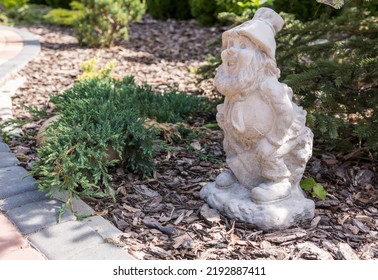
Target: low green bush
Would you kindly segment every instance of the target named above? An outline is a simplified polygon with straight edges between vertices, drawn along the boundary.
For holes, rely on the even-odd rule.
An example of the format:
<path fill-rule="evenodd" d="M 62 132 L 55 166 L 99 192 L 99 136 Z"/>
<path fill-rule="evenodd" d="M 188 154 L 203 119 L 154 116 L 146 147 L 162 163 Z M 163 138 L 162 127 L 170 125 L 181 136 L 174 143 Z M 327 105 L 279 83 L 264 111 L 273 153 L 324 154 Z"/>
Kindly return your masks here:
<path fill-rule="evenodd" d="M 44 18 L 47 22 L 51 24 L 64 26 L 68 26 L 72 27 L 79 20 L 82 15 L 83 14 L 79 11 L 73 11 L 65 9 L 60 8 L 54 9 L 53 9 L 47 13 L 44 17 Z"/>
<path fill-rule="evenodd" d="M 147 7 L 147 11 L 152 17 L 156 19 L 165 20 L 169 18 L 182 19 L 184 20 L 192 17 L 190 11 L 189 0 L 182 0 L 178 1 L 174 0 L 146 0 Z"/>
<path fill-rule="evenodd" d="M 146 118 L 161 122 L 171 122 L 186 121 L 194 114 L 208 109 L 209 102 L 202 98 L 172 91 L 164 93 L 153 92 L 148 85 L 139 86 L 135 84 L 133 77 L 127 76 L 120 81 L 109 77 L 88 79 L 83 80 L 77 83 L 70 89 L 59 95 L 52 96 L 51 101 L 56 107 L 56 111 L 60 116 L 59 120 L 50 125 L 43 134 L 44 140 L 38 150 L 39 159 L 32 168 L 31 173 L 36 177 L 41 190 L 46 191 L 51 195 L 57 191 L 67 191 L 69 198 L 66 205 L 71 205 L 72 197 L 79 196 L 100 196 L 111 195 L 114 199 L 114 192 L 109 183 L 112 179 L 111 168 L 116 165 L 143 177 L 149 176 L 154 168 L 154 157 L 157 150 L 162 146 L 158 129 L 153 125 L 147 125 Z"/>
<path fill-rule="evenodd" d="M 25 4 L 29 2 L 29 0 L 2 0 L 0 1 L 0 5 L 1 5 L 7 9 L 20 6 Z"/>
<path fill-rule="evenodd" d="M 66 0 L 45 0 L 47 5 L 52 6 L 50 7 L 58 8 L 69 9 L 70 7 L 70 2 L 72 1 Z"/>
<path fill-rule="evenodd" d="M 295 0 L 291 1 L 281 0 L 273 0 L 273 9 L 278 12 L 283 12 L 288 13 L 294 15 L 296 19 L 303 21 L 310 21 L 321 17 L 325 15 L 336 15 L 340 13 L 339 11 L 327 5 L 319 3 L 315 0 Z"/>
<path fill-rule="evenodd" d="M 30 3 L 35 4 L 46 5 L 55 8 L 60 8 L 69 9 L 70 7 L 70 0 L 28 0 Z"/>
<path fill-rule="evenodd" d="M 15 7 L 8 9 L 5 13 L 8 19 L 10 24 L 18 23 L 19 24 L 42 24 L 47 23 L 44 17 L 51 9 L 50 7 L 44 5 L 30 4 L 26 4 L 24 5 Z"/>
<path fill-rule="evenodd" d="M 378 156 L 378 142 L 375 134 L 378 129 L 378 60 L 377 53 L 378 39 L 377 35 L 378 25 L 378 10 L 372 6 L 363 7 L 357 3 L 353 8 L 352 4 L 344 10 L 340 16 L 327 19 L 320 19 L 310 22 L 290 21 L 284 30 L 280 32 L 278 38 L 277 61 L 280 67 L 283 81 L 292 87 L 298 101 L 308 111 L 308 124 L 313 129 L 317 147 L 331 148 L 338 151 L 347 152 L 357 148 L 368 150 L 374 155 Z"/>
<path fill-rule="evenodd" d="M 201 25 L 210 25 L 214 24 L 218 22 L 230 24 L 235 23 L 239 23 L 253 17 L 255 11 L 259 8 L 265 6 L 271 6 L 274 0 L 214 0 L 210 1 L 204 0 L 189 0 L 191 11 L 194 18 L 196 18 Z"/>
<path fill-rule="evenodd" d="M 189 0 L 190 7 L 192 16 L 197 19 L 200 24 L 205 26 L 209 25 L 213 25 L 217 20 L 217 5 L 215 1 L 214 0 L 210 1 L 206 0 Z"/>
<path fill-rule="evenodd" d="M 101 69 L 98 65 L 98 58 L 94 57 L 81 63 L 81 67 L 83 71 L 77 78 L 77 81 L 81 81 L 83 80 L 97 78 L 102 79 L 108 77 L 114 77 L 114 73 L 116 65 L 116 61 L 110 61 L 105 64 Z"/>
<path fill-rule="evenodd" d="M 51 10 L 43 17 L 49 24 L 65 26 L 73 27 L 84 15 L 84 5 L 77 1 L 74 1 L 70 3 L 70 5 L 71 9 L 60 8 L 56 8 Z"/>
<path fill-rule="evenodd" d="M 76 1 L 72 1 L 70 4 L 70 9 L 58 8 L 53 8 L 49 6 L 43 4 L 39 4 L 27 3 L 23 5 L 19 5 L 8 8 L 2 13 L 0 15 L 0 21 L 4 24 L 10 25 L 19 24 L 46 24 L 66 26 L 73 27 L 78 20 L 83 17 L 84 10 L 84 6 L 80 2 Z"/>
<path fill-rule="evenodd" d="M 118 41 L 128 39 L 128 25 L 132 22 L 140 19 L 145 11 L 145 0 L 80 0 L 84 6 L 84 14 L 75 26 L 75 31 L 81 44 L 93 47 L 109 47 L 113 45 Z"/>
<path fill-rule="evenodd" d="M 271 7 L 274 0 L 216 0 L 217 5 L 218 9 L 217 19 L 222 23 L 230 24 L 241 23 L 247 20 L 252 18 L 257 9 L 268 6 Z"/>

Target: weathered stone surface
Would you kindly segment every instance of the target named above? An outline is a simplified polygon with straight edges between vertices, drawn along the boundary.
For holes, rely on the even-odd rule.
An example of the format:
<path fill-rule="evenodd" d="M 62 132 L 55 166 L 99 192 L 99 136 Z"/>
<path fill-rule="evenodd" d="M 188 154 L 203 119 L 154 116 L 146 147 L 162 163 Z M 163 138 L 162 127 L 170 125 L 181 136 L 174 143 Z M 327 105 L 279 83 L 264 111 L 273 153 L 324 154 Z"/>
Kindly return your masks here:
<path fill-rule="evenodd" d="M 90 248 L 84 250 L 79 253 L 72 256 L 67 259 L 71 260 L 134 260 L 136 259 L 129 254 L 128 254 L 126 250 L 115 246 L 116 245 L 108 244 L 100 244 L 100 245 Z"/>
<path fill-rule="evenodd" d="M 46 194 L 38 190 L 34 190 L 32 191 L 24 192 L 17 195 L 11 196 L 7 198 L 3 199 L 0 199 L 0 209 L 4 211 L 8 211 L 14 208 L 16 208 L 30 203 L 47 199 Z"/>
<path fill-rule="evenodd" d="M 27 172 L 24 168 L 17 166 L 13 166 L 9 167 L 0 169 L 0 199 L 6 198 L 14 195 L 22 193 L 28 191 L 36 190 L 37 186 L 35 183 L 35 179 L 30 176 L 28 176 Z"/>
<path fill-rule="evenodd" d="M 293 91 L 286 85 L 278 81 L 280 71 L 277 67 L 275 59 L 276 44 L 274 37 L 282 28 L 284 21 L 276 12 L 268 8 L 261 8 L 255 14 L 253 19 L 222 33 L 222 62 L 215 77 L 215 86 L 225 97 L 225 103 L 218 105 L 217 121 L 224 133 L 224 149 L 226 153 L 226 161 L 230 169 L 220 174 L 214 183 L 207 184 L 201 191 L 200 195 L 211 206 L 231 218 L 253 224 L 265 230 L 283 229 L 314 217 L 314 202 L 305 198 L 299 186 L 307 162 L 311 156 L 313 135 L 310 129 L 305 126 L 306 112 L 292 101 Z"/>
<path fill-rule="evenodd" d="M 314 202 L 308 199 L 304 199 L 302 194 L 298 191 L 293 193 L 287 198 L 274 203 L 258 204 L 252 201 L 250 197 L 250 190 L 239 184 L 235 184 L 230 188 L 219 190 L 215 183 L 208 183 L 201 191 L 201 196 L 204 197 L 209 205 L 232 219 L 252 224 L 261 229 L 266 231 L 275 230 L 281 230 L 294 225 L 304 220 L 310 220 L 314 215 Z"/>
<path fill-rule="evenodd" d="M 15 155 L 11 153 L 7 152 L 0 152 L 0 168 L 4 168 L 12 166 L 16 166 L 20 163 L 19 162 Z"/>
<path fill-rule="evenodd" d="M 205 204 L 201 207 L 200 212 L 201 216 L 208 222 L 212 224 L 212 223 L 216 223 L 220 221 L 221 219 L 219 213 L 216 209 L 208 208 L 210 207 L 206 204 Z"/>
<path fill-rule="evenodd" d="M 90 215 L 95 215 L 94 210 L 88 205 L 80 199 L 72 198 L 73 209 L 77 215 L 83 216 L 91 216 L 82 220 L 82 222 L 94 230 L 105 239 L 116 240 L 123 233 L 107 220 L 100 216 L 92 216 Z M 53 196 L 55 200 L 56 199 L 63 202 L 67 201 L 68 196 L 66 192 L 55 192 Z"/>
<path fill-rule="evenodd" d="M 9 145 L 4 144 L 6 143 L 2 143 L 3 141 L 1 135 L 0 138 L 0 152 L 9 152 L 10 150 L 8 146 Z"/>
<path fill-rule="evenodd" d="M 39 249 L 48 259 L 57 260 L 67 259 L 72 256 L 79 253 L 88 248 L 94 247 L 104 243 L 103 239 L 89 227 L 78 221 L 68 221 L 70 222 L 65 222 L 49 227 L 38 232 L 34 233 L 29 236 L 29 241 Z"/>
<path fill-rule="evenodd" d="M 8 217 L 11 219 L 23 234 L 29 234 L 40 230 L 58 223 L 58 214 L 61 207 L 63 204 L 55 200 L 44 200 L 25 205 L 11 210 L 7 212 Z M 70 221 L 76 220 L 75 216 L 68 210 L 62 215 L 61 222 Z"/>
<path fill-rule="evenodd" d="M 85 203 L 80 199 L 74 197 L 73 199 L 72 197 L 72 202 L 73 210 L 79 215 L 86 216 L 91 215 L 95 212 L 94 211 L 90 206 Z M 66 191 L 60 192 L 56 191 L 53 195 L 53 198 L 64 203 L 65 202 L 68 200 L 68 195 Z"/>
<path fill-rule="evenodd" d="M 94 230 L 105 239 L 107 240 L 111 240 L 116 241 L 118 237 L 119 237 L 124 233 L 119 230 L 107 220 L 100 216 L 94 216 L 84 219 L 83 221 L 86 225 L 90 227 Z"/>
<path fill-rule="evenodd" d="M 112 244 L 106 243 L 103 238 L 90 227 L 81 222 L 75 221 L 69 221 L 52 226 L 38 232 L 30 235 L 29 240 L 34 245 L 49 259 L 55 260 L 76 259 L 131 259 L 132 257 L 127 254 L 128 253 Z"/>

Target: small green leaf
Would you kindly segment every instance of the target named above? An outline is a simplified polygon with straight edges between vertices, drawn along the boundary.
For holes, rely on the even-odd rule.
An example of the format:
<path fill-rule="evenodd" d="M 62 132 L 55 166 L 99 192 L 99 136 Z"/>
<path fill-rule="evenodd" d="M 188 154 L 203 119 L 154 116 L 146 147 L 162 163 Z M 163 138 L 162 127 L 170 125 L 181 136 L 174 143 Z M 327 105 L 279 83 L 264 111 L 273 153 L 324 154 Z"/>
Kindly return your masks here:
<path fill-rule="evenodd" d="M 302 179 L 300 183 L 300 187 L 304 190 L 307 191 L 311 191 L 316 183 L 316 182 L 311 176 L 310 178 Z"/>
<path fill-rule="evenodd" d="M 341 77 L 337 77 L 335 80 L 335 85 L 338 87 L 340 87 L 342 83 L 342 78 Z"/>
<path fill-rule="evenodd" d="M 217 123 L 209 123 L 202 126 L 205 128 L 212 129 L 218 129 L 219 127 Z"/>
<path fill-rule="evenodd" d="M 94 215 L 90 213 L 78 215 L 79 214 L 75 213 L 76 218 L 80 221 L 84 220 L 85 219 L 93 216 Z"/>
<path fill-rule="evenodd" d="M 313 193 L 315 193 L 317 197 L 318 197 L 322 200 L 325 200 L 326 198 L 326 191 L 322 185 L 318 183 L 316 183 L 313 188 Z"/>
<path fill-rule="evenodd" d="M 64 203 L 61 207 L 58 212 L 58 217 L 57 222 L 60 223 L 63 215 L 65 212 L 67 208 L 68 204 L 68 202 Z"/>

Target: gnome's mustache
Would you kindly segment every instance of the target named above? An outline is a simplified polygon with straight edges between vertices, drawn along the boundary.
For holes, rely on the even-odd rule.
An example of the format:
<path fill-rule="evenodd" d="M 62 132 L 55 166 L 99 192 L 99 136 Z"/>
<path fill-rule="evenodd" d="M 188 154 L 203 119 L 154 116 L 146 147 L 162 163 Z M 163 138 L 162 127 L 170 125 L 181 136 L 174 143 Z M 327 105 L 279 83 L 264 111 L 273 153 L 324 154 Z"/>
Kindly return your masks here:
<path fill-rule="evenodd" d="M 259 83 L 261 74 L 257 73 L 256 69 L 252 62 L 244 69 L 232 75 L 228 73 L 224 68 L 228 66 L 225 66 L 223 62 L 218 68 L 214 81 L 215 86 L 219 92 L 226 96 L 232 96 L 237 94 L 243 96 L 247 95 L 247 89 L 250 90 L 256 87 Z"/>

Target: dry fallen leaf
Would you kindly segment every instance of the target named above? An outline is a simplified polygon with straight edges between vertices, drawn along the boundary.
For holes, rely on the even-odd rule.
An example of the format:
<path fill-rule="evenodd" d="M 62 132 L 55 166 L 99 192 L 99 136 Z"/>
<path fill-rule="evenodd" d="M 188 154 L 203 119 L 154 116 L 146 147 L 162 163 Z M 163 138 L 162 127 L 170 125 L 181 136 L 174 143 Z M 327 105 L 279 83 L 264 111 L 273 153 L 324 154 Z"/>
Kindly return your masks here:
<path fill-rule="evenodd" d="M 233 248 L 236 245 L 246 246 L 248 243 L 245 241 L 240 240 L 240 238 L 235 234 L 231 234 L 231 237 L 228 246 L 229 247 Z"/>
<path fill-rule="evenodd" d="M 183 233 L 185 234 L 178 236 L 174 238 L 174 243 L 173 247 L 176 249 L 180 247 L 180 246 L 184 244 L 182 243 L 193 241 L 193 240 L 187 233 Z"/>

